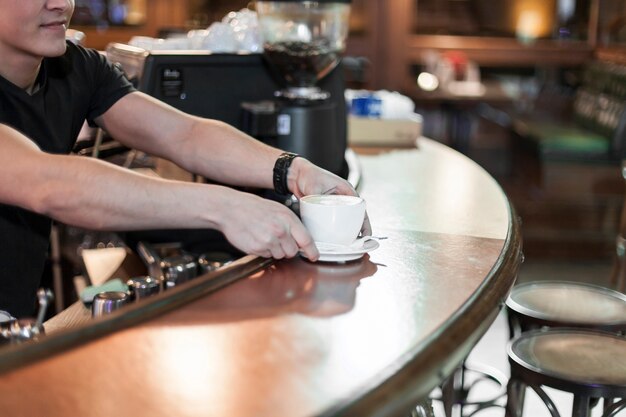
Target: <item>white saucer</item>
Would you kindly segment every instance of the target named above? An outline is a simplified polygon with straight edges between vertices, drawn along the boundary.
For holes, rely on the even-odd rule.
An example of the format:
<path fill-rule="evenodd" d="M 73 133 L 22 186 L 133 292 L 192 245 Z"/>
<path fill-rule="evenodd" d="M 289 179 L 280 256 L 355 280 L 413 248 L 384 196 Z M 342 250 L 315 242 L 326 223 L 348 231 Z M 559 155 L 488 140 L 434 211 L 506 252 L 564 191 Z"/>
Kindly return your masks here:
<path fill-rule="evenodd" d="M 337 246 L 338 247 L 322 247 L 322 249 L 318 248 L 320 255 L 318 261 L 325 262 L 345 262 L 355 260 L 361 258 L 366 253 L 374 250 L 379 247 L 379 242 L 373 239 L 365 241 L 362 246 L 358 248 Z"/>

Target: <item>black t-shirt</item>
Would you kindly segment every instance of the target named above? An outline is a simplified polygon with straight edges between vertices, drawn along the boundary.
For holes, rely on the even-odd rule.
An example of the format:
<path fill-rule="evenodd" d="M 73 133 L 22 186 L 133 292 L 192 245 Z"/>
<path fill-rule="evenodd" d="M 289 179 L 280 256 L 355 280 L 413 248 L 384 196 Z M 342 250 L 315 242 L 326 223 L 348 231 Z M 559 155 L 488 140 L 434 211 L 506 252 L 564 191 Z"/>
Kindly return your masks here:
<path fill-rule="evenodd" d="M 93 119 L 101 115 L 123 96 L 135 90 L 121 72 L 96 51 L 84 48 L 68 43 L 66 54 L 60 57 L 44 59 L 37 82 L 40 88 L 32 95 L 0 76 L 0 123 L 13 127 L 31 139 L 45 152 L 56 154 L 69 154 L 86 119 L 93 126 Z M 0 204 L 0 310 L 5 310 L 17 317 L 32 316 L 35 307 L 36 291 L 39 286 L 45 263 L 51 226 L 51 219 L 14 206 Z M 0 153 L 2 145 L 0 137 Z"/>

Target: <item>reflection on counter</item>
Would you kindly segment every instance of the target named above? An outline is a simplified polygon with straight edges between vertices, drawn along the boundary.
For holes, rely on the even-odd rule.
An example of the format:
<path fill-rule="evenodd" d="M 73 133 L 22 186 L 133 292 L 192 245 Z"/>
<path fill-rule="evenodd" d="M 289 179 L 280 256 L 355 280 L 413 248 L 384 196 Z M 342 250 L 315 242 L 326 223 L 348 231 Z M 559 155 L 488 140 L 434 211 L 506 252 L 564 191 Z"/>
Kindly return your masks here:
<path fill-rule="evenodd" d="M 354 306 L 357 289 L 362 279 L 373 276 L 379 267 L 371 261 L 368 254 L 358 261 L 342 263 L 311 263 L 298 258 L 281 261 L 280 267 L 273 266 L 246 279 L 237 282 L 208 297 L 198 301 L 187 308 L 184 317 L 179 317 L 177 312 L 170 314 L 167 319 L 168 324 L 194 325 L 194 323 L 227 322 L 275 316 L 285 314 L 299 314 L 322 317 L 344 314 L 350 311 Z"/>

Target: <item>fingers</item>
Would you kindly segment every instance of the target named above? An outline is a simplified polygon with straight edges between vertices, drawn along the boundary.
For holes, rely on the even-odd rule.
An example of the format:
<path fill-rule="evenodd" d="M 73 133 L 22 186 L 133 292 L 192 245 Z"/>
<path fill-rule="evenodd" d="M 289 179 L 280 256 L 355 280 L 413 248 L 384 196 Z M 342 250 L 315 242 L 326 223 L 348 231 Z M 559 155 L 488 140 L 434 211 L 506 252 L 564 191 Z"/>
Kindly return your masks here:
<path fill-rule="evenodd" d="M 272 258 L 276 259 L 291 258 L 295 256 L 298 252 L 297 247 L 295 243 L 289 244 L 288 242 L 278 241 L 277 240 L 273 242 L 263 246 L 263 245 L 258 249 L 250 251 L 250 255 L 251 254 L 266 258 Z"/>
<path fill-rule="evenodd" d="M 298 254 L 298 247 L 294 239 L 290 236 L 285 236 L 273 244 L 270 250 L 270 254 L 274 259 L 291 258 Z"/>
<path fill-rule="evenodd" d="M 290 173 L 293 168 L 293 176 L 294 180 L 290 189 L 295 196 L 299 199 L 306 195 L 317 194 L 333 194 L 358 195 L 349 182 L 334 174 L 313 164 L 309 161 L 303 158 L 296 158 L 290 168 Z"/>
<path fill-rule="evenodd" d="M 293 227 L 291 231 L 297 245 L 305 257 L 312 261 L 315 261 L 319 259 L 319 252 L 311 236 L 308 231 L 298 219 L 298 224 Z"/>
<path fill-rule="evenodd" d="M 371 224 L 368 215 L 366 211 L 364 221 L 360 232 L 362 236 L 370 236 L 372 235 L 372 231 Z"/>
<path fill-rule="evenodd" d="M 245 253 L 268 258 L 282 259 L 295 257 L 300 250 L 304 256 L 313 261 L 320 257 L 312 238 L 296 214 L 284 205 L 249 194 L 233 191 L 220 214 L 221 223 L 218 224 L 218 230 L 222 231 L 231 244 Z"/>
<path fill-rule="evenodd" d="M 314 261 L 319 258 L 319 253 L 310 234 L 297 216 L 290 210 L 284 208 L 286 216 L 282 219 L 285 223 L 281 230 L 284 232 L 277 235 L 277 245 L 272 248 L 272 256 L 277 259 L 285 258 L 291 258 L 297 255 L 299 251 L 310 260 Z"/>
<path fill-rule="evenodd" d="M 318 259 L 319 255 L 318 251 L 309 233 L 294 213 L 285 208 L 285 214 L 274 217 L 276 222 L 273 227 L 273 232 L 267 245 L 267 249 L 262 252 L 268 252 L 268 255 L 276 259 L 289 258 L 295 257 L 300 250 L 308 259 L 313 261 Z"/>

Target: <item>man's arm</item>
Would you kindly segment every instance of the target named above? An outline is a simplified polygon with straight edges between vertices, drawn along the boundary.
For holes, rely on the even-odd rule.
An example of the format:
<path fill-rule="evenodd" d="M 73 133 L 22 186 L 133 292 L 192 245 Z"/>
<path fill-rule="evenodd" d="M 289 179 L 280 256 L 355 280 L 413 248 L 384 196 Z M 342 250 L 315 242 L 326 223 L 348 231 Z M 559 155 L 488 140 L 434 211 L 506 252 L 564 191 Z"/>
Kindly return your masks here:
<path fill-rule="evenodd" d="M 122 98 L 96 121 L 114 137 L 129 146 L 170 160 L 187 170 L 225 184 L 273 189 L 272 173 L 274 164 L 282 151 L 267 145 L 220 121 L 191 116 L 140 92 L 134 92 Z M 287 177 L 289 190 L 299 198 L 304 195 L 329 193 L 353 195 L 357 194 L 353 187 L 346 181 L 331 173 L 316 166 L 303 158 L 296 158 L 292 163 Z M 371 234 L 370 220 L 365 220 L 363 234 Z"/>
<path fill-rule="evenodd" d="M 129 146 L 170 160 L 190 172 L 199 174 L 225 184 L 266 188 L 273 188 L 272 177 L 273 166 L 281 151 L 266 145 L 222 122 L 189 115 L 140 92 L 134 92 L 122 98 L 96 121 L 116 139 Z"/>
<path fill-rule="evenodd" d="M 221 186 L 172 181 L 144 176 L 95 159 L 75 156 L 45 154 L 30 140 L 12 128 L 0 124 L 0 141 L 2 148 L 0 155 L 0 202 L 22 207 L 69 224 L 99 230 L 131 230 L 151 228 L 214 228 L 223 232 L 233 245 L 245 252 L 262 256 L 279 258 L 295 255 L 299 248 L 312 259 L 317 259 L 317 253 L 309 234 L 294 214 L 280 204 Z"/>

